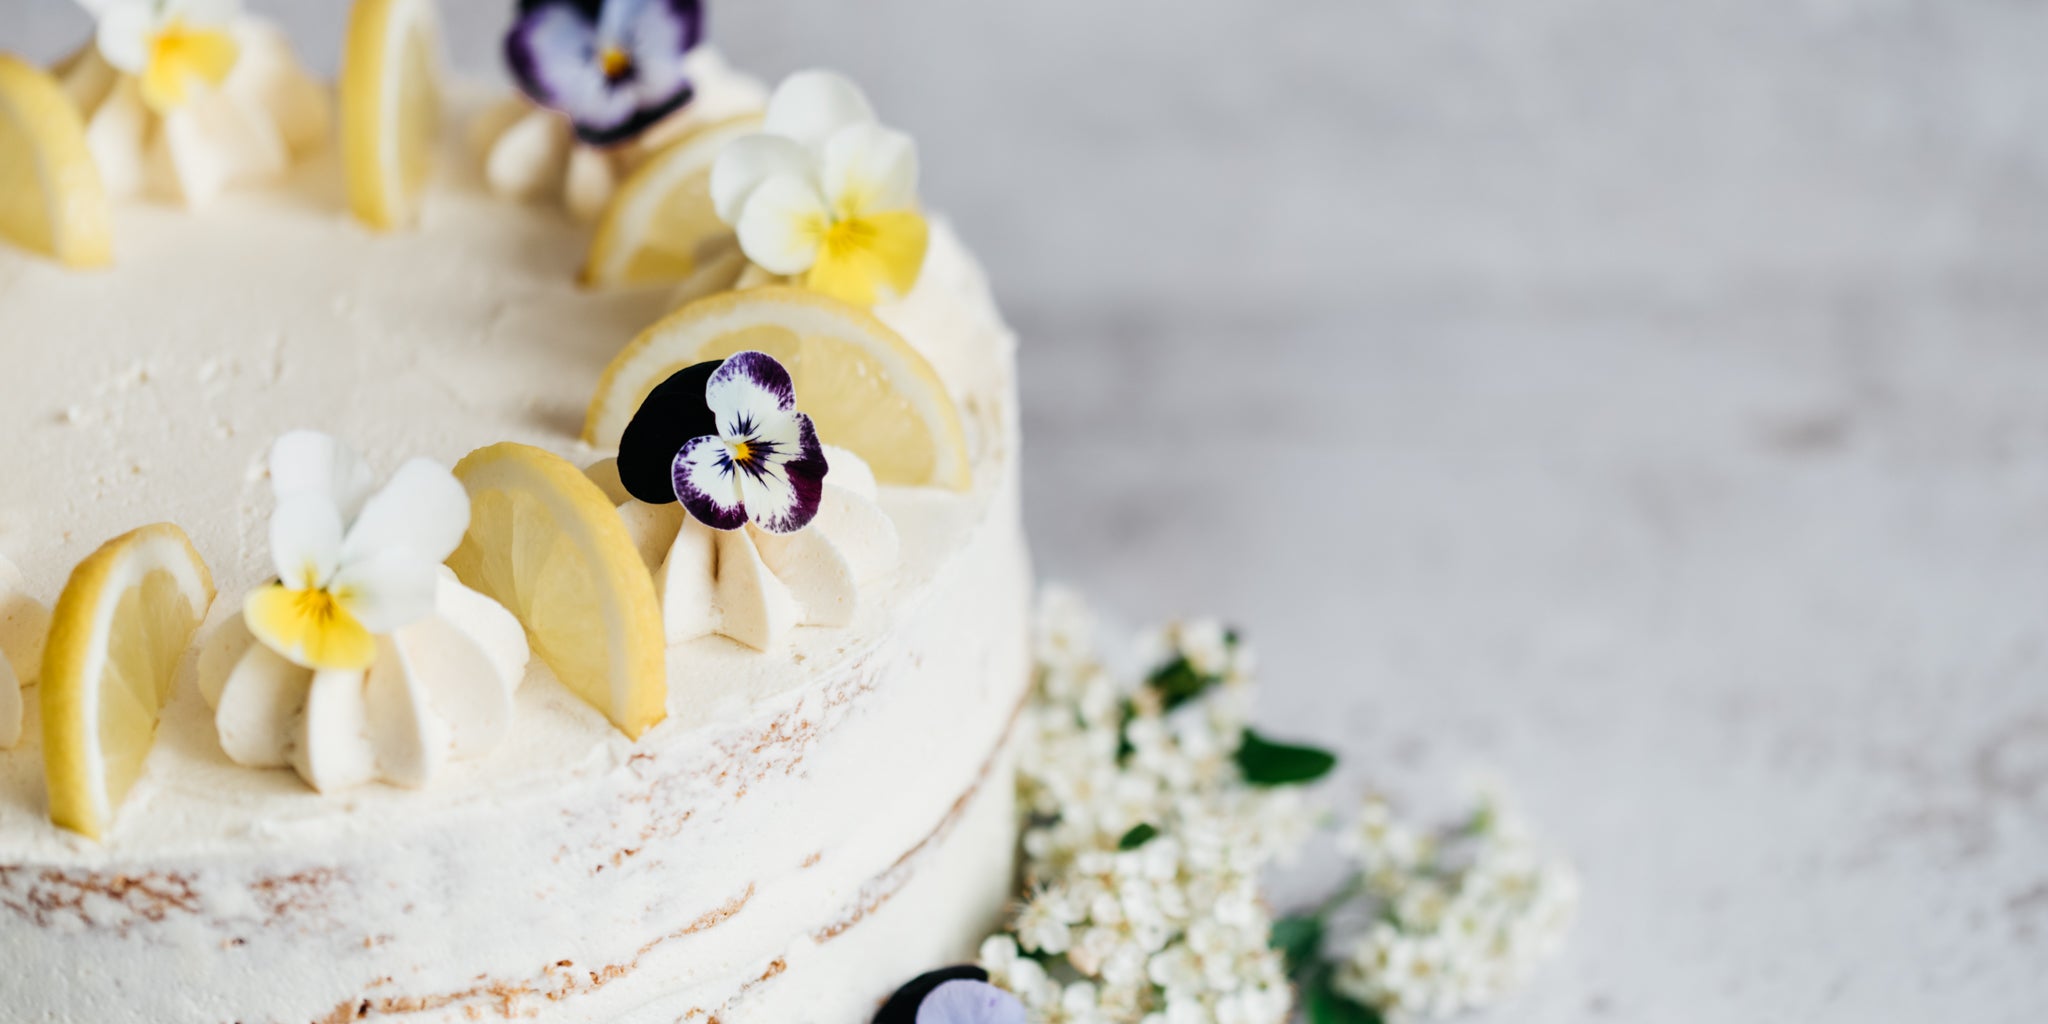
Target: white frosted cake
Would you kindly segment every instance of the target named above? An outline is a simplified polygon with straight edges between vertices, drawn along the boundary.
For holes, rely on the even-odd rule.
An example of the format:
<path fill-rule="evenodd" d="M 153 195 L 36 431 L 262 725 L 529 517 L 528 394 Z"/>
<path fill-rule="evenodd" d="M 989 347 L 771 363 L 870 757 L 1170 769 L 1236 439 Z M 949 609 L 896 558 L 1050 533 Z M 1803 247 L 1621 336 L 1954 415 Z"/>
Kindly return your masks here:
<path fill-rule="evenodd" d="M 1026 687 L 1029 572 L 1019 514 L 1014 346 L 972 256 L 942 224 L 918 222 L 918 266 L 872 274 L 873 294 L 849 296 L 827 241 L 808 269 L 755 225 L 777 178 L 735 192 L 724 167 L 678 165 L 675 198 L 592 227 L 573 214 L 651 201 L 632 176 L 671 151 L 642 138 L 638 157 L 573 141 L 553 110 L 533 121 L 482 87 L 451 87 L 424 184 L 367 182 L 357 86 L 375 46 L 351 39 L 333 142 L 277 146 L 270 167 L 242 152 L 219 111 L 302 119 L 325 114 L 285 70 L 204 118 L 179 117 L 235 90 L 265 30 L 236 20 L 241 68 L 189 70 L 187 105 L 122 96 L 162 69 L 130 69 L 102 26 L 106 89 L 79 82 L 78 59 L 54 76 L 79 102 L 85 150 L 101 168 L 111 266 L 63 240 L 76 222 L 0 251 L 8 372 L 0 378 L 0 648 L 0 950 L 4 1019 L 22 1024 L 530 1020 L 557 1022 L 862 1023 L 903 979 L 970 954 L 1010 894 L 1016 826 L 1006 740 Z M 697 340 L 724 374 L 744 348 L 791 365 L 795 410 L 812 409 L 830 466 L 822 492 L 722 426 L 699 441 L 818 507 L 773 517 L 758 486 L 702 499 L 672 445 L 676 497 L 644 501 L 617 433 L 649 386 L 682 368 L 659 353 Z M 340 565 L 294 580 L 287 510 L 308 438 L 339 439 L 393 495 L 415 471 L 461 500 L 445 467 L 468 489 L 469 528 L 416 615 L 400 616 L 343 580 L 381 500 L 336 500 Z M 635 99 L 683 148 L 706 133 L 767 134 L 803 115 L 748 112 L 766 94 L 697 50 L 687 86 L 704 105 Z M 612 239 L 623 270 L 607 282 L 594 236 L 704 213 L 733 207 L 737 234 L 686 239 L 683 266 Z M 169 549 L 101 544 L 157 522 L 176 525 L 212 579 L 142 560 L 128 591 L 82 568 Z M 537 498 L 492 493 L 487 453 L 589 473 Z M 407 55 L 407 3 L 365 2 L 354 26 Z M 266 617 L 264 595 L 360 624 L 360 640 Z M 893 340 L 851 364 L 831 331 L 848 323 Z M 614 523 L 519 518 L 596 496 Z M 919 416 L 951 426 L 905 460 L 898 438 Z M 410 103 L 409 68 L 377 68 L 397 80 L 371 100 Z M 615 580 L 601 602 L 550 574 Z M 408 206 L 377 231 L 379 186 Z M 860 401 L 890 405 L 899 420 L 868 426 Z M 850 215 L 826 168 L 827 217 Z M 166 638 L 181 609 L 200 616 L 196 630 Z M 127 660 L 158 651 L 160 684 Z M 712 297 L 673 315 L 678 288 Z M 165 594 L 218 592 L 189 610 Z M 581 680 L 578 657 L 614 672 Z M 892 393 L 849 364 L 903 384 Z"/>

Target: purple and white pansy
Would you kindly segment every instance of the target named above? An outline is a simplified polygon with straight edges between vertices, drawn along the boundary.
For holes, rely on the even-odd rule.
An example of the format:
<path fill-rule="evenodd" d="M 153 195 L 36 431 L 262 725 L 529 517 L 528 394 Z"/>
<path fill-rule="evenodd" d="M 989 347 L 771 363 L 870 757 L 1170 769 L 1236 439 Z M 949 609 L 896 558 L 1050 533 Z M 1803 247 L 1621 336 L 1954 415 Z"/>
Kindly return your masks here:
<path fill-rule="evenodd" d="M 506 59 L 519 86 L 535 103 L 567 115 L 579 139 L 592 145 L 605 146 L 626 142 L 690 102 L 694 86 L 685 72 L 684 58 L 703 38 L 702 0 L 521 0 L 518 16 L 504 43 Z"/>
<path fill-rule="evenodd" d="M 785 534 L 802 530 L 818 513 L 828 464 L 811 418 L 796 410 L 794 384 L 786 368 L 765 353 L 747 350 L 718 363 L 699 364 L 674 374 L 648 396 L 621 438 L 619 463 L 622 482 L 635 498 L 657 504 L 678 500 L 693 517 L 716 530 L 730 531 L 748 524 L 772 533 Z"/>
<path fill-rule="evenodd" d="M 989 983 L 986 970 L 970 965 L 942 969 L 922 975 L 904 986 L 887 1001 L 874 1019 L 874 1024 L 1027 1024 L 1027 1011 L 1016 995 Z"/>

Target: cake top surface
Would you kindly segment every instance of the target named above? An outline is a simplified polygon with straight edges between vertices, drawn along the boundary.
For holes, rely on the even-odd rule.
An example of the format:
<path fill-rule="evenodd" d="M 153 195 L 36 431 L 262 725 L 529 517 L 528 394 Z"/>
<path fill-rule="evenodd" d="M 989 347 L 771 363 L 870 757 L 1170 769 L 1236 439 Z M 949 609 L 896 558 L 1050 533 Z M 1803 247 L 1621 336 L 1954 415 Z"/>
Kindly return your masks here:
<path fill-rule="evenodd" d="M 85 274 L 0 247 L 0 317 L 16 340 L 0 390 L 0 427 L 16 442 L 0 455 L 0 554 L 20 568 L 31 597 L 53 603 L 71 567 L 107 538 L 146 523 L 173 521 L 187 530 L 220 584 L 211 622 L 240 613 L 240 595 L 273 577 L 266 534 L 271 504 L 264 456 L 281 433 L 311 427 L 347 439 L 382 475 L 414 455 L 450 464 L 478 446 L 507 440 L 536 445 L 583 465 L 611 454 L 578 441 L 585 408 L 609 358 L 672 305 L 667 289 L 582 289 L 574 279 L 587 231 L 558 209 L 509 202 L 489 193 L 470 144 L 449 130 L 416 230 L 378 235 L 348 217 L 340 155 L 314 156 L 278 186 L 227 194 L 198 212 L 141 202 L 118 205 L 119 264 Z M 136 851 L 199 856 L 223 843 L 299 842 L 401 829 L 409 822 L 622 768 L 634 745 L 559 685 L 536 658 L 520 691 L 512 741 L 420 792 L 376 785 L 322 797 L 285 771 L 256 771 L 230 762 L 215 742 L 208 705 L 192 688 L 189 656 L 144 774 L 102 847 L 49 824 L 33 712 L 25 741 L 0 755 L 0 862 L 98 863 Z M 966 494 L 884 486 L 879 498 L 903 538 L 902 565 L 845 629 L 798 630 L 786 649 L 762 653 L 710 635 L 669 651 L 669 719 L 646 741 L 675 742 L 690 730 L 743 713 L 851 664 L 987 517 L 993 492 L 1011 487 L 1010 341 L 973 260 L 941 223 L 915 289 L 874 309 L 932 363 L 961 408 L 974 454 L 976 486 Z M 487 91 L 464 85 L 450 103 L 458 124 L 483 115 Z"/>

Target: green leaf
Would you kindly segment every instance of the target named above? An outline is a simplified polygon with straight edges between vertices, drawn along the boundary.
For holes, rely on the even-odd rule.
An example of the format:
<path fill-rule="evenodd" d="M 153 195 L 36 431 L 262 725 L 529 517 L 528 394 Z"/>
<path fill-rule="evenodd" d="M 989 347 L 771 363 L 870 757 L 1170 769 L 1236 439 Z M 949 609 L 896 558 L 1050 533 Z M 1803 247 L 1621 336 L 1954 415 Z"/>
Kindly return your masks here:
<path fill-rule="evenodd" d="M 1129 740 L 1128 727 L 1137 714 L 1136 707 L 1132 701 L 1126 700 L 1121 703 L 1121 714 L 1118 732 L 1118 746 L 1116 757 L 1118 765 L 1124 765 L 1135 752 L 1135 748 Z"/>
<path fill-rule="evenodd" d="M 1334 754 L 1318 748 L 1280 743 L 1268 740 L 1247 728 L 1236 756 L 1236 760 L 1247 782 L 1257 786 L 1274 786 L 1304 784 L 1322 778 L 1335 767 L 1337 760 Z"/>
<path fill-rule="evenodd" d="M 1317 915 L 1299 915 L 1279 919 L 1272 927 L 1270 946 L 1284 955 L 1289 977 L 1298 977 L 1308 968 L 1314 965 L 1320 954 L 1324 932 L 1324 923 Z"/>
<path fill-rule="evenodd" d="M 1356 1002 L 1334 988 L 1332 970 L 1324 966 L 1304 987 L 1303 998 L 1305 1016 L 1308 1024 L 1384 1024 L 1384 1019 L 1380 1012 L 1369 1006 Z"/>
<path fill-rule="evenodd" d="M 1159 830 L 1154 826 L 1148 823 L 1141 823 L 1130 830 L 1118 841 L 1118 849 L 1122 851 L 1130 851 L 1138 849 L 1159 835 Z"/>
<path fill-rule="evenodd" d="M 1202 695 L 1205 691 L 1222 681 L 1218 676 L 1201 674 L 1185 656 L 1178 656 L 1152 673 L 1147 683 L 1161 694 L 1164 710 L 1171 710 Z"/>

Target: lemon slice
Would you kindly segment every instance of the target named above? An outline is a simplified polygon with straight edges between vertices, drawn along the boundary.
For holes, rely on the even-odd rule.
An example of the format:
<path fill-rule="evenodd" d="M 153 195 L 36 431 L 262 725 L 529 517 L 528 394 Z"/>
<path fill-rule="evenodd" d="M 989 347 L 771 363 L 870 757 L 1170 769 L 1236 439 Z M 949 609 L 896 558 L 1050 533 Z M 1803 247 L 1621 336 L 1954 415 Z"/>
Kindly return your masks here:
<path fill-rule="evenodd" d="M 107 543 L 75 568 L 54 609 L 41 672 L 41 702 L 46 773 L 51 817 L 56 824 L 96 839 L 102 838 L 115 810 L 141 773 L 181 658 L 215 597 L 211 574 L 183 531 L 173 524 L 160 524 L 139 529 Z"/>
<path fill-rule="evenodd" d="M 83 117 L 56 79 L 40 69 L 10 55 L 0 54 L 0 237 L 73 268 L 106 266 L 112 259 L 109 201 L 99 171 L 87 145 Z"/>
<path fill-rule="evenodd" d="M 470 453 L 453 470 L 473 502 L 470 529 L 448 563 L 464 584 L 499 601 L 524 624 L 533 650 L 569 689 L 606 715 L 621 730 L 636 740 L 666 715 L 666 673 L 663 623 L 651 575 L 618 513 L 600 488 L 567 460 L 530 446 L 504 442 Z"/>
<path fill-rule="evenodd" d="M 616 357 L 604 373 L 587 414 L 584 441 L 615 449 L 627 423 L 654 387 L 682 368 L 747 350 L 765 351 L 793 374 L 799 409 L 811 416 L 824 443 L 850 449 L 869 463 L 880 483 L 966 490 L 973 482 L 960 413 L 934 369 L 907 341 L 868 312 L 807 289 L 784 286 L 769 286 L 717 295 L 692 303 L 646 330 Z"/>
<path fill-rule="evenodd" d="M 718 218 L 708 185 L 713 164 L 728 142 L 758 130 L 761 117 L 749 115 L 706 126 L 664 147 L 649 158 L 624 181 L 602 214 L 582 272 L 583 283 L 598 287 L 670 285 L 686 282 L 699 273 L 731 269 L 736 278 L 739 265 L 727 258 L 738 249 L 733 229 Z"/>
<path fill-rule="evenodd" d="M 351 206 L 360 220 L 381 231 L 409 226 L 417 219 L 421 193 L 427 180 L 441 116 L 439 30 L 432 0 L 358 0 L 351 13 L 339 82 L 343 154 Z"/>

